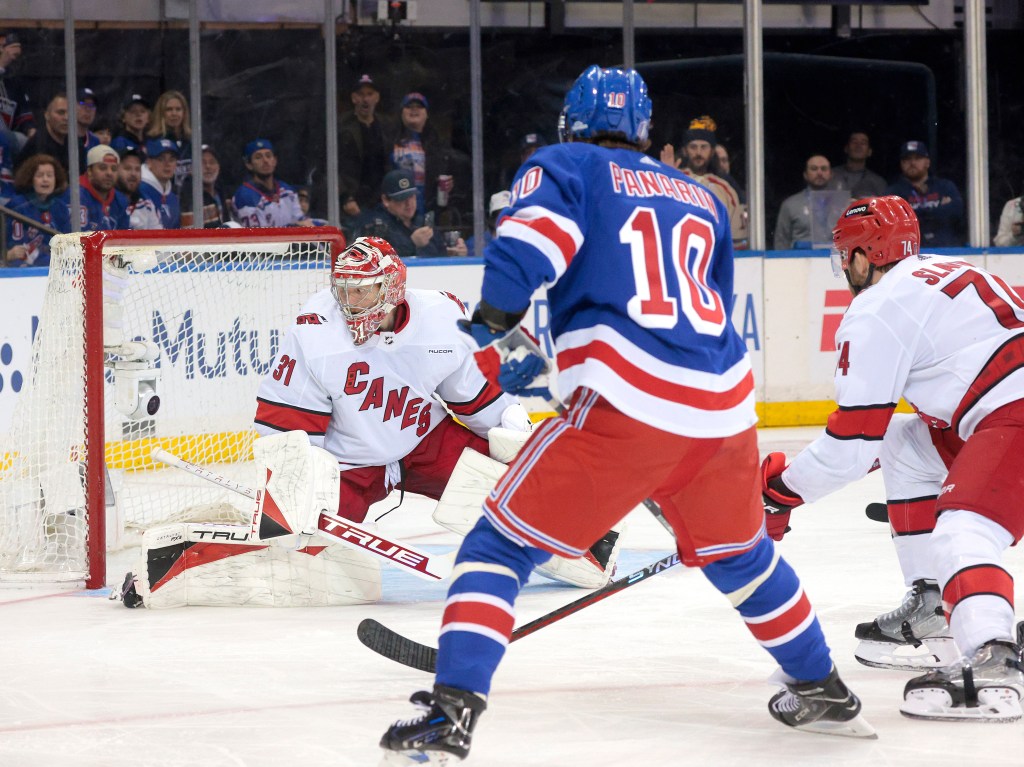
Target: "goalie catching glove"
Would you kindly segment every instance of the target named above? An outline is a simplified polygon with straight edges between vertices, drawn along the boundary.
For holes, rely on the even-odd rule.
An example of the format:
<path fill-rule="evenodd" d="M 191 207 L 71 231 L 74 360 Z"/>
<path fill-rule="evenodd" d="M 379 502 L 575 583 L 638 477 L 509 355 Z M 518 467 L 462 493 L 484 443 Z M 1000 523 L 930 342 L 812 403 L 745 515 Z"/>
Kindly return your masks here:
<path fill-rule="evenodd" d="M 786 533 L 790 531 L 789 523 L 792 509 L 803 504 L 803 499 L 795 493 L 783 482 L 781 475 L 787 467 L 785 453 L 773 452 L 766 457 L 761 465 L 762 485 L 762 497 L 766 521 L 767 534 L 775 541 L 781 541 Z"/>

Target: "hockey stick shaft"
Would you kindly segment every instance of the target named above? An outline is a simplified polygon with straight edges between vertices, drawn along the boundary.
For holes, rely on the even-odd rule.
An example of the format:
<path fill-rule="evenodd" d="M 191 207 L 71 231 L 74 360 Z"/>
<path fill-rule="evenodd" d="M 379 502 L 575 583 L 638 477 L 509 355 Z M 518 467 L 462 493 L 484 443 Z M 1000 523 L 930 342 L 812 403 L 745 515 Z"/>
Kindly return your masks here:
<path fill-rule="evenodd" d="M 371 650 L 401 664 L 430 673 L 435 673 L 438 649 L 414 641 L 403 636 L 373 619 L 365 619 L 358 625 L 357 634 L 360 641 Z M 513 631 L 510 640 L 514 642 L 627 588 L 679 564 L 679 555 L 675 552 L 630 575 L 612 582 L 568 604 L 558 608 Z"/>
<path fill-rule="evenodd" d="M 399 569 L 429 581 L 442 581 L 450 575 L 454 558 L 453 553 L 439 556 L 430 554 L 398 540 L 385 537 L 378 532 L 369 530 L 332 512 L 320 511 L 316 533 L 322 537 L 353 549 L 363 551 L 383 560 Z M 258 496 L 254 489 L 190 462 L 181 459 L 164 449 L 156 448 L 151 453 L 152 459 L 181 470 L 254 500 Z"/>

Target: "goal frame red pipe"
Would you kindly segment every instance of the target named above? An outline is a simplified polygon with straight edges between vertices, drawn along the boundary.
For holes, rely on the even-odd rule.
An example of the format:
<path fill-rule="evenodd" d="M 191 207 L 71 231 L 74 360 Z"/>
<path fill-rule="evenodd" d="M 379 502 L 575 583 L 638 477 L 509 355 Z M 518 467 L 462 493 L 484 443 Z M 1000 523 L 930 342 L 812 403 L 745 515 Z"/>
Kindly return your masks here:
<path fill-rule="evenodd" d="M 284 228 L 240 228 L 110 231 L 95 232 L 82 238 L 85 265 L 83 283 L 86 395 L 85 403 L 86 443 L 85 495 L 87 526 L 87 566 L 86 589 L 103 588 L 106 580 L 106 534 L 105 501 L 106 497 L 103 348 L 103 315 L 102 260 L 104 248 L 109 246 L 172 245 L 186 242 L 200 246 L 229 243 L 241 239 L 264 243 L 321 241 L 331 243 L 331 258 L 332 262 L 346 246 L 344 235 L 336 227 L 288 227 Z M 100 415 L 89 419 L 89 408 Z"/>

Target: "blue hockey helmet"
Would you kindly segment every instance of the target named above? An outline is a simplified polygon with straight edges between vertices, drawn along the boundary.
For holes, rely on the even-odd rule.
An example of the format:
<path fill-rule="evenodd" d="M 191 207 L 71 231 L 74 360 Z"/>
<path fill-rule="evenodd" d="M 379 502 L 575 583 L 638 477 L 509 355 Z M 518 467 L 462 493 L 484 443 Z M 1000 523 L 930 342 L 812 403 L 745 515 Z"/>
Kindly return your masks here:
<path fill-rule="evenodd" d="M 629 143 L 640 144 L 647 141 L 653 105 L 647 94 L 647 87 L 642 77 L 633 69 L 603 69 L 593 64 L 580 75 L 566 96 L 559 122 L 559 137 L 562 142 L 575 138 L 590 138 L 603 134 L 613 137 L 619 134 Z"/>

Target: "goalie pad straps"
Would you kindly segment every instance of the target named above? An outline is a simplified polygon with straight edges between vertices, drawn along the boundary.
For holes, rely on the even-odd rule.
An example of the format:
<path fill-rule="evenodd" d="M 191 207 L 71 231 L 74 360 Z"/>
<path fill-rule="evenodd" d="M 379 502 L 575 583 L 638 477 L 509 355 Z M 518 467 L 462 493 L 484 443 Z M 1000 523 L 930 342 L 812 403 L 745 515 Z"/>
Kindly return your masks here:
<path fill-rule="evenodd" d="M 326 451 L 311 445 L 305 432 L 291 431 L 284 433 L 260 438 L 254 441 L 253 448 L 258 474 L 256 505 L 252 521 L 252 531 L 257 539 L 266 540 L 297 533 L 313 534 L 316 530 L 320 512 L 337 513 L 340 479 L 336 458 Z"/>
<path fill-rule="evenodd" d="M 381 592 L 380 565 L 375 557 L 340 546 L 309 546 L 306 536 L 295 536 L 268 544 L 253 541 L 248 525 L 185 524 L 156 528 L 144 534 L 140 560 L 137 565 L 136 589 L 146 607 L 158 609 L 191 605 L 218 606 L 327 606 L 371 603 L 379 600 Z"/>

